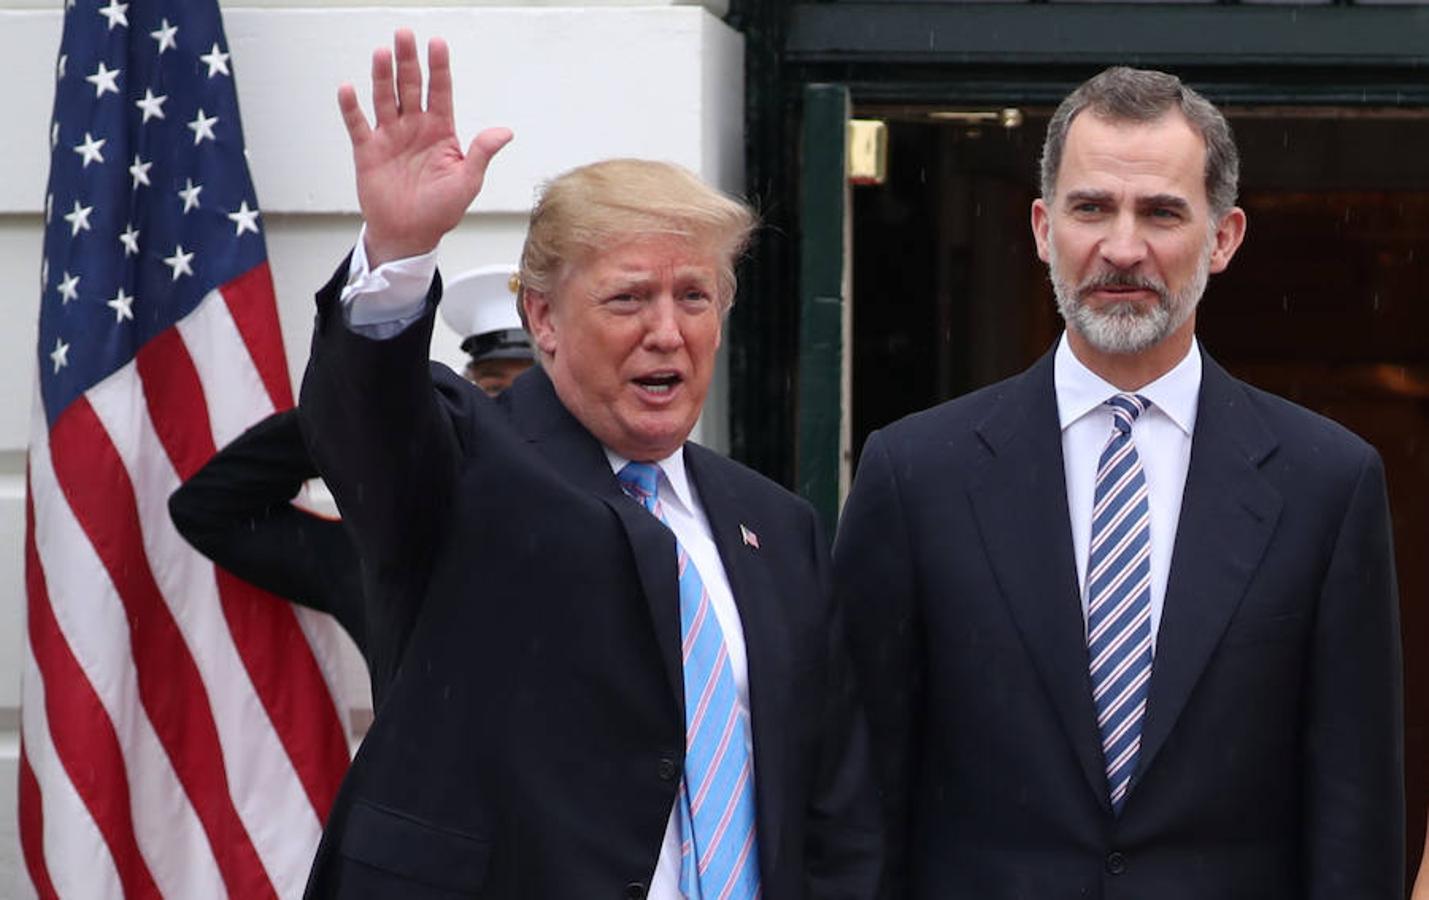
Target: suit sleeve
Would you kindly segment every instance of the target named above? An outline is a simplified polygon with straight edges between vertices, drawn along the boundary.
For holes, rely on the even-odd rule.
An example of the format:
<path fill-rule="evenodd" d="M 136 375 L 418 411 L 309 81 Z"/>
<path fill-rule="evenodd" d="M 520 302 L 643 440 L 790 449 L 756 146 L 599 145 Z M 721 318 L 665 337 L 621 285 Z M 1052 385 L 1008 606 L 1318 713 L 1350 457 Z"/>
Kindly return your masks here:
<path fill-rule="evenodd" d="M 272 415 L 256 424 L 217 453 L 170 496 L 169 511 L 177 529 L 193 547 L 227 571 L 286 600 L 334 615 L 360 647 L 364 645 L 358 559 L 340 524 L 299 510 L 290 503 L 305 481 L 317 475 L 305 449 L 294 409 Z"/>
<path fill-rule="evenodd" d="M 850 651 L 872 734 L 872 747 L 882 811 L 886 851 L 886 873 L 878 896 L 891 899 L 907 896 L 910 794 L 916 774 L 922 700 L 921 661 L 923 657 L 909 530 L 893 465 L 880 432 L 872 434 L 865 445 L 855 482 L 842 514 L 834 550 L 834 578 L 839 601 L 847 616 Z"/>
<path fill-rule="evenodd" d="M 867 728 L 848 656 L 846 633 L 837 598 L 832 598 L 826 634 L 827 678 L 823 719 L 826 730 L 819 757 L 817 779 L 809 813 L 807 854 L 809 877 L 807 896 L 813 900 L 864 900 L 875 895 L 880 877 L 882 850 L 878 809 L 871 775 Z M 826 539 L 811 508 L 808 512 L 814 554 L 818 565 L 821 596 L 832 597 Z"/>
<path fill-rule="evenodd" d="M 1304 799 L 1306 896 L 1315 900 L 1396 899 L 1404 897 L 1404 820 L 1402 678 L 1397 593 L 1384 472 L 1377 454 L 1367 449 L 1346 509 L 1321 592 L 1314 630 L 1313 670 L 1308 674 Z"/>
<path fill-rule="evenodd" d="M 303 432 L 313 459 L 332 492 L 357 551 L 365 566 L 369 594 L 403 603 L 419 596 L 458 466 L 460 450 L 447 409 L 434 390 L 427 355 L 441 280 L 434 278 L 424 315 L 394 336 L 378 339 L 358 334 L 348 326 L 339 296 L 347 271 L 346 260 L 317 296 L 317 315 L 309 363 L 304 376 L 299 407 Z"/>

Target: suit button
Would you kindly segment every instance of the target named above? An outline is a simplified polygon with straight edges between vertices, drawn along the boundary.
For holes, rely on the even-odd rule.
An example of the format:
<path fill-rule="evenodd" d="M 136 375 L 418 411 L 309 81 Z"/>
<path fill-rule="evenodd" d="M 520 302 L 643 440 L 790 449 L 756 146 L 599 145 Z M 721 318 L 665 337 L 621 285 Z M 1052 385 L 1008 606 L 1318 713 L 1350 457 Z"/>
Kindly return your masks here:
<path fill-rule="evenodd" d="M 627 900 L 644 900 L 647 892 L 646 886 L 642 883 L 638 882 L 631 882 L 625 887 L 624 896 Z"/>
<path fill-rule="evenodd" d="M 659 760 L 657 769 L 659 778 L 663 781 L 671 781 L 677 776 L 679 769 L 678 765 L 673 759 L 666 757 Z"/>
<path fill-rule="evenodd" d="M 1126 857 L 1120 852 L 1112 852 L 1106 856 L 1105 867 L 1107 872 L 1112 875 L 1118 875 L 1123 874 L 1126 870 Z"/>

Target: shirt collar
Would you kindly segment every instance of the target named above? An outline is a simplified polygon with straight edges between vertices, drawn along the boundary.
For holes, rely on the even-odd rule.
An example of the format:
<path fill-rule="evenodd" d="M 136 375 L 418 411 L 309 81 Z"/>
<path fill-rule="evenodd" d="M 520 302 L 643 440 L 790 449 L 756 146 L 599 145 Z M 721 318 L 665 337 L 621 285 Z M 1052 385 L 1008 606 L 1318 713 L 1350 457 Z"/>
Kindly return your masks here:
<path fill-rule="evenodd" d="M 668 488 L 673 492 L 675 500 L 687 511 L 691 512 L 696 508 L 691 495 L 691 488 L 684 462 L 682 445 L 670 456 L 654 462 L 663 476 L 662 485 L 659 492 L 662 502 L 669 502 L 669 492 L 664 489 Z M 624 457 L 607 447 L 602 446 L 613 473 L 618 474 L 630 460 Z"/>
<path fill-rule="evenodd" d="M 1121 391 L 1085 366 L 1072 352 L 1064 331 L 1057 348 L 1054 361 L 1054 381 L 1061 429 L 1065 429 Z M 1202 361 L 1197 340 L 1193 337 L 1190 350 L 1171 370 L 1136 392 L 1164 414 L 1188 436 L 1193 433 L 1202 374 Z"/>

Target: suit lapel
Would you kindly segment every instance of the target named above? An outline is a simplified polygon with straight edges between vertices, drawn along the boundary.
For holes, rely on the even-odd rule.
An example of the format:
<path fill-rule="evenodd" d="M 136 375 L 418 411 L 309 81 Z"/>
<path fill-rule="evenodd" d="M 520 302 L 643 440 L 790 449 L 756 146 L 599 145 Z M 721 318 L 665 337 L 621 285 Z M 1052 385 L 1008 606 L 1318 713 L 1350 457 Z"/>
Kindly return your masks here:
<path fill-rule="evenodd" d="M 684 696 L 679 617 L 677 560 L 673 533 L 644 508 L 623 493 L 599 442 L 565 409 L 545 372 L 538 367 L 521 376 L 500 399 L 508 408 L 514 426 L 565 481 L 598 497 L 617 515 L 628 539 L 650 614 L 662 660 L 683 724 L 684 718 Z"/>
<path fill-rule="evenodd" d="M 1152 672 L 1138 768 L 1144 772 L 1163 746 L 1256 571 L 1277 522 L 1283 500 L 1260 473 L 1259 464 L 1273 452 L 1277 442 L 1251 407 L 1246 390 L 1206 355 L 1191 453 Z"/>
<path fill-rule="evenodd" d="M 785 771 L 787 716 L 791 715 L 789 657 L 790 640 L 764 556 L 781 552 L 774 545 L 759 551 L 746 543 L 742 528 L 751 527 L 757 535 L 761 524 L 740 518 L 749 514 L 734 491 L 731 479 L 720 477 L 716 467 L 727 463 L 703 447 L 688 443 L 685 448 L 686 467 L 698 492 L 740 616 L 746 650 L 752 726 L 761 866 L 766 871 L 775 871 L 774 853 L 780 844 L 779 833 L 784 817 L 782 797 L 784 785 L 773 775 Z"/>
<path fill-rule="evenodd" d="M 1059 423 L 1053 379 L 1053 353 L 1048 353 L 1021 377 L 1010 384 L 992 415 L 975 429 L 993 457 L 969 491 L 988 558 L 1031 659 L 1058 714 L 1091 790 L 1103 806 L 1109 809 L 1104 768 L 1091 693 L 1085 637 L 1071 537 Z"/>

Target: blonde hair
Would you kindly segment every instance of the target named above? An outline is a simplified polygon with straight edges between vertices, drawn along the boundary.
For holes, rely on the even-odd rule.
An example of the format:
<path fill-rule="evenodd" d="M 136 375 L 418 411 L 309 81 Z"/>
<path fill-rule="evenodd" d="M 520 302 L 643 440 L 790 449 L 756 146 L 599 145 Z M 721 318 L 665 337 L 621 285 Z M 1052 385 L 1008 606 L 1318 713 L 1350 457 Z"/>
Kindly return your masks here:
<path fill-rule="evenodd" d="M 628 240 L 657 235 L 674 235 L 711 248 L 719 260 L 719 301 L 722 312 L 732 305 L 736 287 L 734 265 L 748 244 L 757 219 L 749 205 L 708 186 L 690 171 L 671 163 L 636 159 L 612 159 L 577 167 L 546 183 L 537 195 L 520 261 L 521 287 L 550 295 L 569 267 L 587 254 L 601 251 Z"/>

